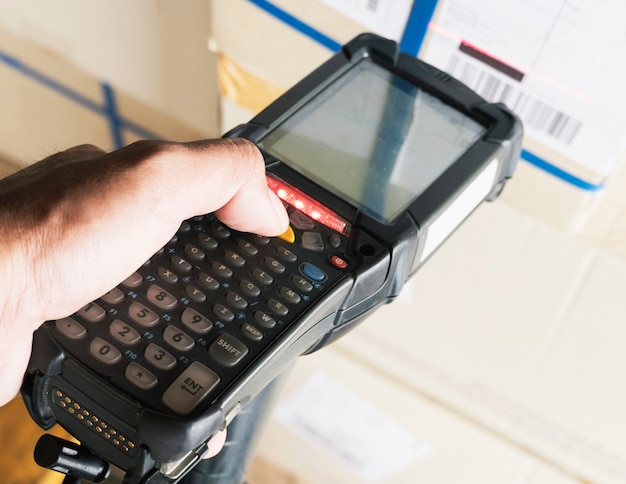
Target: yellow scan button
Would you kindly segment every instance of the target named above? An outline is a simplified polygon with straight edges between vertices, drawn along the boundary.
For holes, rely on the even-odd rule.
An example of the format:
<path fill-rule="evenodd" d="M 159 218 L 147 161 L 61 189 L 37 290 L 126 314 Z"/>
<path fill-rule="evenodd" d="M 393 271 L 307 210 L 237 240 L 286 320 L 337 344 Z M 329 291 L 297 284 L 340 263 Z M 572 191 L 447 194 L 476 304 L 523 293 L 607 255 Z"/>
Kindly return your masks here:
<path fill-rule="evenodd" d="M 283 234 L 279 235 L 279 238 L 289 243 L 291 243 L 295 242 L 295 234 L 290 225 L 288 228 Z"/>

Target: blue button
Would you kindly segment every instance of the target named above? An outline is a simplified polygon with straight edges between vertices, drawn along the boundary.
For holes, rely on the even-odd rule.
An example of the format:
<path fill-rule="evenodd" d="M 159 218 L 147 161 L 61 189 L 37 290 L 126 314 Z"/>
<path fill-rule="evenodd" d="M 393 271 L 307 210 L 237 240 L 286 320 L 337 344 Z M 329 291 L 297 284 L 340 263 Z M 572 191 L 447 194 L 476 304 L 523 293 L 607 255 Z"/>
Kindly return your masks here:
<path fill-rule="evenodd" d="M 319 268 L 311 263 L 306 262 L 300 265 L 300 270 L 303 275 L 308 278 L 314 281 L 318 282 L 322 282 L 327 279 L 327 275 Z"/>

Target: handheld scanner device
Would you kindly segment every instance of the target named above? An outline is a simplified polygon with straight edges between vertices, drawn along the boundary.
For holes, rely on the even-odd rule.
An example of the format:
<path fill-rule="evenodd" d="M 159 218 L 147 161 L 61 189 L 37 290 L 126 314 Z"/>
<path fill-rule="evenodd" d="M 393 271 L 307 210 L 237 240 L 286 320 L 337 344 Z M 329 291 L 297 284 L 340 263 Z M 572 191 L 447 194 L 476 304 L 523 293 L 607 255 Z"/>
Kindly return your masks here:
<path fill-rule="evenodd" d="M 379 306 L 394 299 L 411 276 L 482 201 L 494 199 L 512 175 L 520 152 L 522 128 L 518 118 L 501 104 L 490 104 L 449 75 L 399 51 L 395 43 L 367 33 L 358 37 L 250 121 L 225 135 L 251 139 L 264 153 L 268 184 L 284 202 L 290 217 L 290 231 L 275 239 L 232 231 L 210 214 L 185 221 L 170 242 L 119 286 L 65 319 L 47 322 L 35 332 L 33 353 L 21 393 L 34 420 L 45 429 L 59 423 L 98 456 L 126 471 L 126 482 L 176 482 L 198 461 L 211 435 L 228 424 L 239 410 L 299 356 L 317 350 L 347 332 Z"/>

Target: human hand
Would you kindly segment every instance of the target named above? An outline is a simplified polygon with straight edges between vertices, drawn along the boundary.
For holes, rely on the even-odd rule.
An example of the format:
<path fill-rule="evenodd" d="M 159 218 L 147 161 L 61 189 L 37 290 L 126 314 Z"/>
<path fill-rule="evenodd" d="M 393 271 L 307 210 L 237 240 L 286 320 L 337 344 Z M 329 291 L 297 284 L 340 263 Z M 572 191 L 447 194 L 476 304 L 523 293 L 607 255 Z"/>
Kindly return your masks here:
<path fill-rule="evenodd" d="M 169 241 L 183 220 L 196 215 L 214 212 L 220 220 L 234 229 L 270 236 L 280 234 L 287 228 L 288 220 L 282 203 L 267 187 L 262 157 L 254 145 L 244 140 L 222 139 L 181 144 L 145 140 L 108 154 L 88 144 L 55 154 L 0 182 L 0 289 L 0 406 L 16 396 L 31 352 L 32 332 L 45 321 L 67 316 L 114 287 Z"/>

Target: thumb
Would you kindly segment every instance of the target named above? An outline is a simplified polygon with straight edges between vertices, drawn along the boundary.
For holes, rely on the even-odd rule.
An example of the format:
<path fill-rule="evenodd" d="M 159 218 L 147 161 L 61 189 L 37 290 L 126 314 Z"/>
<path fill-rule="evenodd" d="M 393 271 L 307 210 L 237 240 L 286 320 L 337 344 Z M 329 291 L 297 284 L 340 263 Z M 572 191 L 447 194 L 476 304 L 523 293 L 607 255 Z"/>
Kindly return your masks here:
<path fill-rule="evenodd" d="M 215 212 L 216 216 L 225 224 L 236 230 L 244 231 L 264 236 L 274 236 L 279 235 L 286 231 L 288 226 L 288 217 L 282 202 L 267 186 L 263 176 L 261 184 L 253 189 L 245 185 L 238 191 L 228 203 Z M 258 184 L 258 180 L 250 180 L 251 183 Z"/>
<path fill-rule="evenodd" d="M 265 165 L 261 153 L 253 143 L 243 139 L 230 138 L 212 141 L 212 148 L 220 150 L 220 156 L 216 156 L 214 160 L 219 160 L 219 168 L 212 167 L 214 177 L 221 170 L 226 171 L 212 180 L 216 183 L 220 180 L 221 189 L 227 192 L 224 201 L 214 209 L 214 213 L 223 223 L 236 230 L 253 233 L 264 236 L 274 236 L 282 234 L 287 229 L 289 222 L 285 208 L 282 202 L 274 192 L 268 187 L 265 171 Z"/>
<path fill-rule="evenodd" d="M 288 216 L 279 198 L 268 188 L 263 157 L 257 147 L 248 140 L 237 138 L 223 138 L 215 140 L 204 140 L 179 144 L 168 144 L 167 156 L 158 157 L 167 168 L 159 182 L 164 185 L 163 192 L 176 195 L 176 201 L 170 197 L 164 201 L 167 210 L 175 217 L 185 214 L 185 218 L 195 215 L 213 212 L 223 223 L 236 230 L 267 236 L 276 236 L 284 232 L 288 226 Z M 176 157 L 178 162 L 173 164 L 171 156 Z M 189 173 L 194 173 L 193 179 L 189 180 Z M 180 169 L 178 176 L 172 170 Z"/>

